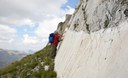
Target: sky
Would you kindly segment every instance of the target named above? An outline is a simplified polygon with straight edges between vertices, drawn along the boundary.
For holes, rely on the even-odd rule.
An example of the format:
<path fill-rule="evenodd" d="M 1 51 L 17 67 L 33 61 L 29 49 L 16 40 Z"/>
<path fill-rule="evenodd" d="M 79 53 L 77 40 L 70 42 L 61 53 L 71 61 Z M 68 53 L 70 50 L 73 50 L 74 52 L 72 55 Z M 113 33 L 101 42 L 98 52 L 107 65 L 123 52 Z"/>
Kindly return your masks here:
<path fill-rule="evenodd" d="M 37 51 L 43 48 L 48 42 L 48 34 L 56 30 L 58 23 L 65 20 L 65 15 L 68 14 L 72 14 L 74 11 L 78 3 L 78 0 L 0 0 L 0 48 L 5 49 L 12 50 L 16 50 L 26 52 L 33 51 Z"/>

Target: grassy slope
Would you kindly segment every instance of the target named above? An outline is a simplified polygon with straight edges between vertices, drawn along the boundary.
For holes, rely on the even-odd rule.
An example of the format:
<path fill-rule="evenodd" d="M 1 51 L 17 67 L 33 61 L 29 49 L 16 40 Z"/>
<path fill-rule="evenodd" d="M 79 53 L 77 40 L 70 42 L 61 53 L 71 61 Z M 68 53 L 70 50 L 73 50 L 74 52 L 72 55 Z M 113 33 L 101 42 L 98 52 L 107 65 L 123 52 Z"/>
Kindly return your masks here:
<path fill-rule="evenodd" d="M 55 71 L 54 70 L 54 64 L 51 58 L 50 57 L 50 53 L 51 51 L 50 46 L 45 47 L 44 49 L 37 52 L 35 54 L 29 55 L 25 57 L 20 61 L 15 62 L 8 66 L 0 70 L 0 78 L 8 78 L 6 77 L 13 78 L 19 78 L 17 77 L 22 78 L 56 78 L 56 74 L 57 75 Z M 49 66 L 49 69 L 47 70 L 45 70 L 45 66 Z"/>

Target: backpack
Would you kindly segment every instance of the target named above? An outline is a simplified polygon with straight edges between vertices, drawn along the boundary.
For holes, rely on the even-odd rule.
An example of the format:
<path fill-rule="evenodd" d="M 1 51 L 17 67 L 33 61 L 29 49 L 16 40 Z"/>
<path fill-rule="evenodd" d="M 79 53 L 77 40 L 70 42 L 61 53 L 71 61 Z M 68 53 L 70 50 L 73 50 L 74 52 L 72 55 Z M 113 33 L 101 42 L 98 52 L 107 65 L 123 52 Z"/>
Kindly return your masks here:
<path fill-rule="evenodd" d="M 49 43 L 52 43 L 54 40 L 54 33 L 50 33 L 52 34 L 49 34 Z"/>

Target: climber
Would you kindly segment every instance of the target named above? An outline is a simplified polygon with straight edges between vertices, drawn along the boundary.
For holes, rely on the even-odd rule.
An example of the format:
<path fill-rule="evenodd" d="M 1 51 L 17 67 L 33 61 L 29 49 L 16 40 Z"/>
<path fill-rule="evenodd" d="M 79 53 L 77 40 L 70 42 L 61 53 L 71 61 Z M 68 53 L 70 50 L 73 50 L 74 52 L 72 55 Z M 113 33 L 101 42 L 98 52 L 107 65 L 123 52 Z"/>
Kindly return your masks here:
<path fill-rule="evenodd" d="M 51 49 L 53 50 L 51 51 L 51 58 L 54 59 L 56 55 L 57 47 L 59 42 L 60 42 L 62 39 L 61 39 L 61 36 L 58 31 L 55 31 L 55 32 L 50 34 L 50 36 L 49 36 L 49 41 L 51 43 Z M 50 38 L 50 36 L 53 36 L 53 38 L 52 37 Z M 54 39 L 52 40 L 52 39 Z M 51 40 L 50 39 L 51 39 Z"/>

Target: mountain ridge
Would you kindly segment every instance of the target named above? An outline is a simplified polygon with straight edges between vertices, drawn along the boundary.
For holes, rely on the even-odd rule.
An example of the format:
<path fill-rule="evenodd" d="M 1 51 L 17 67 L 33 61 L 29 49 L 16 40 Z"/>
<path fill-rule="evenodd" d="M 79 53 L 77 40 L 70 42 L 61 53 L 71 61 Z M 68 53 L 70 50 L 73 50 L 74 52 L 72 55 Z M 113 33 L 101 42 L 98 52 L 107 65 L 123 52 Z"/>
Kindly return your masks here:
<path fill-rule="evenodd" d="M 13 50 L 8 50 L 0 49 L 0 68 L 2 68 L 12 63 L 12 62 L 20 60 L 22 58 L 28 54 L 17 51 Z"/>

